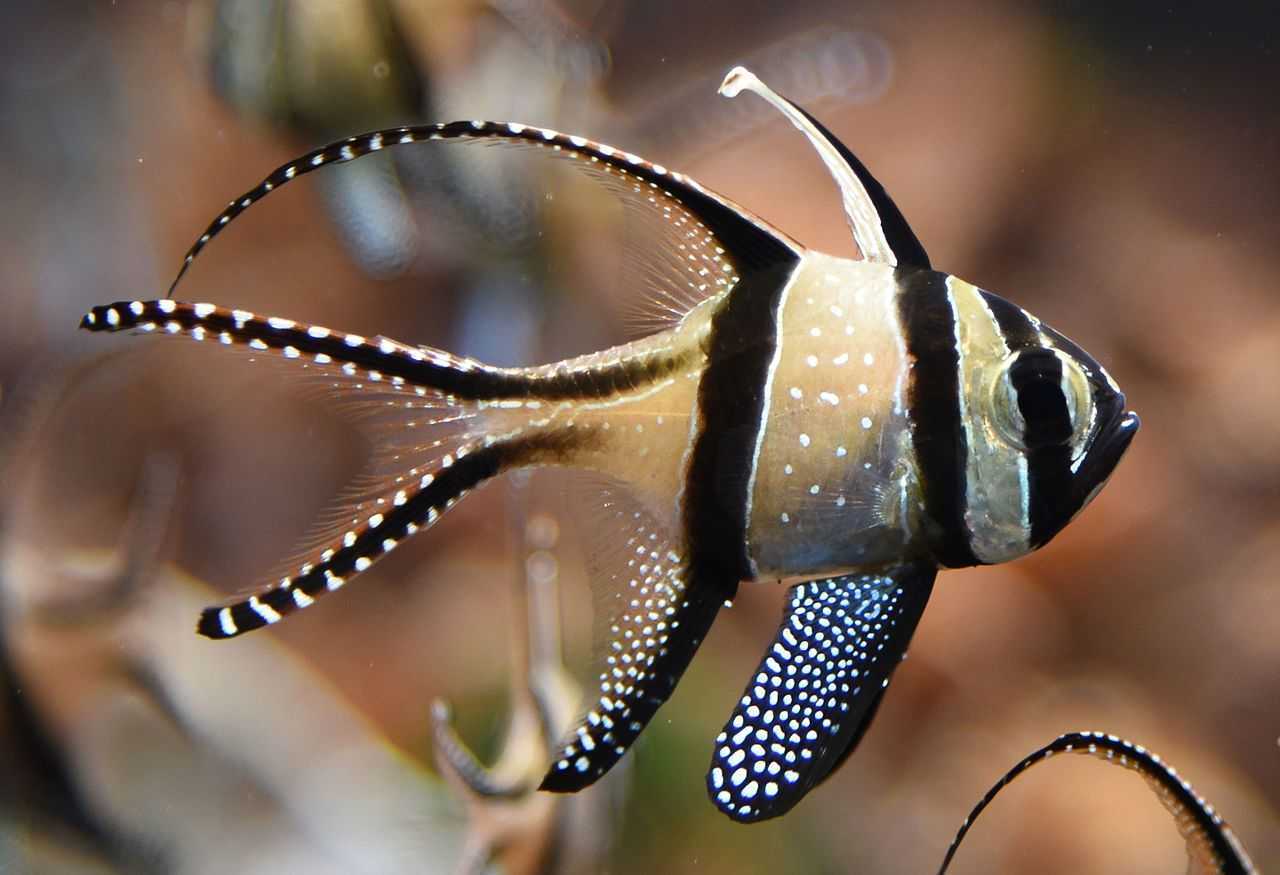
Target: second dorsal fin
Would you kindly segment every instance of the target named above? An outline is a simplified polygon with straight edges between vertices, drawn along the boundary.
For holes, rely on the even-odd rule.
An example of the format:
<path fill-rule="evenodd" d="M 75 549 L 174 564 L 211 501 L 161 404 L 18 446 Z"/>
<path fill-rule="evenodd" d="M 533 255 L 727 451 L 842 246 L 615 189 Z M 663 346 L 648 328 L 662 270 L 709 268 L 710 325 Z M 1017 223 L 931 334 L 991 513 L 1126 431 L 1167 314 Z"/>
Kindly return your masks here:
<path fill-rule="evenodd" d="M 855 240 L 865 259 L 898 266 L 932 269 L 928 255 L 893 200 L 857 157 L 827 129 L 805 110 L 775 92 L 748 70 L 739 66 L 731 70 L 720 87 L 720 94 L 732 98 L 746 90 L 754 92 L 780 111 L 809 139 L 840 188 L 844 210 Z"/>

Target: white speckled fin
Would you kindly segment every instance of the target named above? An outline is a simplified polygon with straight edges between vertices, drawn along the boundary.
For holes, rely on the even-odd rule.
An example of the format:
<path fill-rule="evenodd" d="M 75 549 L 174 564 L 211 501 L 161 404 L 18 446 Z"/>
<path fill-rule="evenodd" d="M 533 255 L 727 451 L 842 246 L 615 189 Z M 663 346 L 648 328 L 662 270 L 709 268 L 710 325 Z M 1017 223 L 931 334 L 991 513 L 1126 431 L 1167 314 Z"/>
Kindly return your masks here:
<path fill-rule="evenodd" d="M 679 554 L 670 533 L 624 486 L 594 481 L 602 500 L 592 506 L 580 507 L 583 516 L 591 516 L 590 539 L 596 547 L 590 570 L 595 598 L 592 674 L 588 687 L 589 707 L 562 743 L 540 789 L 571 793 L 593 783 L 619 760 L 674 689 L 722 605 L 722 600 L 689 585 L 684 557 Z"/>
<path fill-rule="evenodd" d="M 902 658 L 930 594 L 936 570 L 930 565 L 912 565 L 877 574 L 856 574 L 807 582 L 792 587 L 786 613 L 778 632 L 717 741 L 707 782 L 709 795 L 719 809 L 736 821 L 751 822 L 775 817 L 789 810 L 848 756 L 868 726 L 890 677 Z"/>
<path fill-rule="evenodd" d="M 865 259 L 894 266 L 901 264 L 924 268 L 930 267 L 927 255 L 895 204 L 862 163 L 828 130 L 810 114 L 774 91 L 746 68 L 738 66 L 729 71 L 720 88 L 721 94 L 732 99 L 745 90 L 755 93 L 777 109 L 808 138 L 839 187 L 844 211 L 856 243 Z"/>

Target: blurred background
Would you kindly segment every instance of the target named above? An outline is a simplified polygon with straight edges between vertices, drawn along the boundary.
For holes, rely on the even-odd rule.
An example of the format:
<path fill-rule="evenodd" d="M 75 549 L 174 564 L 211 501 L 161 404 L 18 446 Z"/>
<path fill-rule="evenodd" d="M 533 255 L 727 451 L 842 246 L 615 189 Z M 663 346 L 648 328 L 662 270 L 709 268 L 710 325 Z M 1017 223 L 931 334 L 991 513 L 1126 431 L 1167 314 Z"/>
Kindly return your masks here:
<path fill-rule="evenodd" d="M 124 0 L 108 3 L 5 3 L 0 9 L 0 639 L 0 870 L 18 872 L 452 872 L 497 856 L 508 872 L 931 873 L 973 801 L 1017 759 L 1064 730 L 1106 729 L 1158 750 L 1230 821 L 1262 871 L 1280 869 L 1280 153 L 1274 15 L 1216 3 L 632 2 L 625 0 Z M 191 629 L 198 607 L 263 577 L 361 467 L 368 448 L 352 423 L 276 369 L 189 345 L 75 331 L 89 305 L 162 295 L 191 242 L 225 203 L 292 156 L 334 138 L 385 125 L 464 118 L 511 119 L 595 137 L 690 173 L 819 250 L 853 254 L 833 185 L 805 141 L 756 99 L 718 99 L 714 88 L 736 62 L 809 108 L 860 155 L 898 201 L 938 266 L 1013 299 L 1081 343 L 1116 375 L 1145 425 L 1108 490 L 1043 552 L 1008 566 L 943 574 L 892 691 L 856 755 L 787 817 L 746 828 L 721 817 L 704 796 L 711 743 L 781 615 L 782 587 L 745 587 L 615 778 L 572 801 L 520 792 L 544 764 L 538 715 L 576 707 L 556 656 L 559 613 L 568 676 L 583 680 L 592 634 L 582 551 L 555 477 L 486 488 L 346 591 L 276 629 L 225 644 L 199 640 Z M 497 150 L 425 146 L 317 173 L 250 211 L 197 261 L 178 296 L 457 350 L 501 365 L 549 360 L 623 341 L 634 289 L 619 281 L 592 194 Z M 965 843 L 952 872 L 1183 872 L 1183 845 L 1167 814 L 1133 774 L 1068 757 L 1038 768 L 1001 797 Z M 482 774 L 456 748 L 460 739 L 502 769 Z"/>

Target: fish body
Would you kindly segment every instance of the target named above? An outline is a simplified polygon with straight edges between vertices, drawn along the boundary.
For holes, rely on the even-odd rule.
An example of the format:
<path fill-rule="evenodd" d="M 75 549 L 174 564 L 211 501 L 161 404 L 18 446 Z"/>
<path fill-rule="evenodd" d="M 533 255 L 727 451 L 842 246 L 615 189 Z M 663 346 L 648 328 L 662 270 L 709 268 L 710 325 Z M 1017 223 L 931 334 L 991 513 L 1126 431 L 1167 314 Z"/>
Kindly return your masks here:
<path fill-rule="evenodd" d="M 648 268 L 661 278 L 664 294 L 692 302 L 668 328 L 622 346 L 545 366 L 500 369 L 438 350 L 205 304 L 137 300 L 94 308 L 81 323 L 87 330 L 141 330 L 211 342 L 297 365 L 350 403 L 365 405 L 401 428 L 380 431 L 380 458 L 396 463 L 302 562 L 242 601 L 205 610 L 197 627 L 206 637 L 227 638 L 270 624 L 341 587 L 489 479 L 514 469 L 546 465 L 584 469 L 602 476 L 590 523 L 611 547 L 592 573 L 598 599 L 597 693 L 550 768 L 542 788 L 570 792 L 594 782 L 622 756 L 670 694 L 721 609 L 745 580 L 793 580 L 786 616 L 715 745 L 707 788 L 715 804 L 736 821 L 756 821 L 784 813 L 849 755 L 866 729 L 920 617 L 938 569 L 1008 561 L 1042 546 L 1099 492 L 1138 427 L 1113 379 L 1078 346 L 1005 300 L 934 268 L 896 206 L 862 164 L 817 121 L 738 67 L 725 81 L 724 94 L 751 89 L 777 107 L 809 138 L 837 182 L 862 259 L 841 258 L 808 250 L 758 217 L 681 174 L 604 144 L 521 124 L 474 121 L 373 132 L 324 147 L 278 169 L 227 208 L 192 247 L 174 286 L 207 242 L 254 202 L 303 173 L 395 146 L 437 140 L 497 142 L 547 150 L 601 181 L 663 232 Z"/>

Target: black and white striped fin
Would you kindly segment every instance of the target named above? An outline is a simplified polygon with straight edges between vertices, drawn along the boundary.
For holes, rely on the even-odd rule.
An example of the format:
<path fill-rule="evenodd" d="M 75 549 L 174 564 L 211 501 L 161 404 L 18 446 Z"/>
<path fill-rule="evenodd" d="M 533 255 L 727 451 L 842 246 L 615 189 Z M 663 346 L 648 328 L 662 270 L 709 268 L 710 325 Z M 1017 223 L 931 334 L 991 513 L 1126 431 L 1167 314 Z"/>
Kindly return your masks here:
<path fill-rule="evenodd" d="M 776 228 L 684 175 L 612 146 L 547 129 L 513 122 L 492 122 L 476 120 L 403 127 L 366 133 L 320 147 L 274 170 L 260 183 L 228 204 L 192 245 L 166 296 L 170 297 L 196 257 L 212 239 L 253 204 L 300 176 L 330 165 L 343 163 L 383 150 L 418 143 L 453 140 L 489 142 L 539 148 L 572 160 L 572 164 L 613 184 L 612 189 L 630 203 L 646 205 L 662 214 L 676 209 L 688 215 L 694 226 L 680 220 L 681 216 L 668 216 L 673 245 L 698 243 L 692 259 L 686 256 L 681 267 L 693 273 L 685 279 L 695 287 L 706 283 L 705 296 L 720 289 L 732 275 L 794 257 L 802 248 Z"/>
<path fill-rule="evenodd" d="M 449 401 L 526 402 L 533 407 L 538 401 L 579 400 L 613 396 L 623 385 L 631 386 L 641 371 L 659 377 L 680 366 L 683 360 L 678 353 L 652 356 L 610 368 L 582 367 L 546 368 L 502 368 L 429 347 L 411 345 L 382 336 L 366 337 L 279 317 L 269 317 L 206 303 L 189 303 L 162 299 L 151 301 L 124 301 L 92 308 L 81 320 L 80 328 L 95 332 L 141 332 L 211 343 L 260 357 L 293 362 L 314 377 L 358 383 L 363 390 L 445 397 Z"/>
<path fill-rule="evenodd" d="M 568 434 L 543 433 L 477 445 L 462 445 L 442 459 L 438 466 L 372 503 L 369 515 L 351 521 L 339 538 L 291 573 L 230 604 L 204 609 L 197 625 L 197 631 L 209 638 L 228 638 L 275 623 L 298 609 L 307 607 L 327 592 L 337 591 L 411 536 L 430 527 L 470 491 L 497 475 L 519 466 L 552 462 L 570 452 L 578 439 Z"/>
<path fill-rule="evenodd" d="M 772 90 L 747 69 L 735 66 L 728 74 L 720 87 L 720 94 L 732 98 L 745 90 L 754 92 L 780 111 L 809 139 L 840 189 L 844 210 L 856 243 L 865 259 L 896 266 L 930 269 L 930 261 L 922 245 L 893 200 L 860 160 L 838 139 L 808 112 Z"/>
<path fill-rule="evenodd" d="M 1113 735 L 1099 732 L 1071 732 L 1063 735 L 1029 755 L 1012 768 L 988 791 L 967 816 L 947 852 L 939 870 L 939 875 L 945 874 L 961 843 L 978 817 L 991 803 L 999 792 L 1032 767 L 1060 753 L 1084 754 L 1140 773 L 1173 816 L 1186 843 L 1190 860 L 1201 865 L 1204 871 L 1232 875 L 1250 875 L 1257 871 L 1248 855 L 1230 827 L 1208 802 L 1196 793 L 1191 786 L 1172 766 L 1142 746 Z"/>
<path fill-rule="evenodd" d="M 930 594 L 936 570 L 931 566 L 907 566 L 880 574 L 856 574 L 802 583 L 792 588 L 785 616 L 778 632 L 717 741 L 706 785 L 711 799 L 722 812 L 741 823 L 777 817 L 789 810 L 848 756 L 865 731 L 894 670 L 901 661 Z"/>
<path fill-rule="evenodd" d="M 313 373 L 338 379 L 356 379 L 390 389 L 408 386 L 465 399 L 522 397 L 531 391 L 530 381 L 513 369 L 494 368 L 471 359 L 430 348 L 413 346 L 380 336 L 370 338 L 275 316 L 263 316 L 244 310 L 223 308 L 209 303 L 189 303 L 164 299 L 149 301 L 122 301 L 94 307 L 82 317 L 80 328 L 95 332 L 136 332 L 183 338 L 242 350 L 256 356 L 281 358 L 310 369 Z"/>
<path fill-rule="evenodd" d="M 583 501 L 579 514 L 589 526 L 586 533 L 594 545 L 590 574 L 595 597 L 593 658 L 590 705 L 559 747 L 540 789 L 556 792 L 574 792 L 594 783 L 622 757 L 674 689 L 708 631 L 724 600 L 718 589 L 690 579 L 689 563 L 677 550 L 670 535 L 620 483 L 597 484 L 601 501 Z"/>

